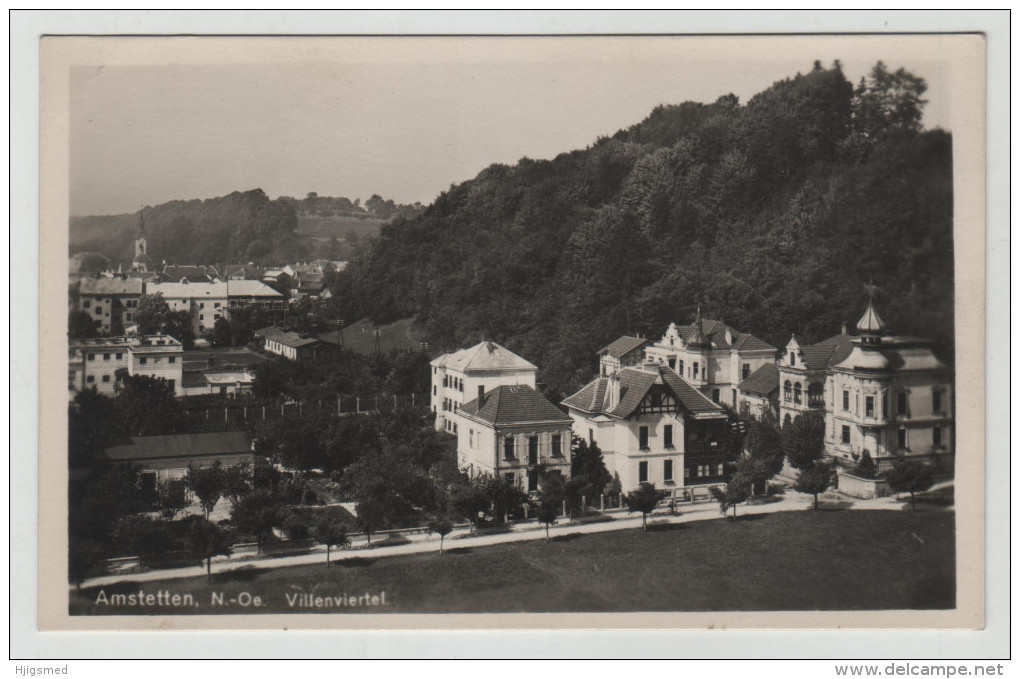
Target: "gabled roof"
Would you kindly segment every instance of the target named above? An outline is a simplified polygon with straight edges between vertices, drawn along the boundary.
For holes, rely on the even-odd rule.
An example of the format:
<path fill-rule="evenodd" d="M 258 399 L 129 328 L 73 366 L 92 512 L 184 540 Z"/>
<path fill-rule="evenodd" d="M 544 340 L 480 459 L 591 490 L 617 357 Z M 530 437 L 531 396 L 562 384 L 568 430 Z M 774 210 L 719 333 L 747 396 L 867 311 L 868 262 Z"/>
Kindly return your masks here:
<path fill-rule="evenodd" d="M 544 396 L 528 385 L 501 385 L 486 393 L 480 410 L 476 399 L 464 404 L 457 412 L 495 426 L 544 422 L 559 422 L 570 425 L 571 419 Z"/>
<path fill-rule="evenodd" d="M 156 436 L 131 436 L 131 444 L 110 447 L 105 451 L 108 458 L 115 461 L 134 461 L 158 459 L 186 458 L 191 457 L 251 453 L 251 443 L 246 433 L 240 431 Z"/>
<path fill-rule="evenodd" d="M 257 267 L 245 265 L 223 265 L 223 278 L 235 278 L 253 280 L 261 280 L 265 274 L 265 269 Z"/>
<path fill-rule="evenodd" d="M 598 355 L 603 355 L 607 354 L 617 358 L 621 358 L 637 349 L 641 349 L 650 342 L 646 339 L 629 336 L 622 336 L 598 351 Z"/>
<path fill-rule="evenodd" d="M 148 294 L 160 293 L 165 298 L 180 298 L 187 299 L 210 298 L 227 298 L 227 284 L 222 282 L 210 282 L 206 281 L 194 282 L 163 282 L 153 283 L 148 286 Z"/>
<path fill-rule="evenodd" d="M 721 321 L 709 319 L 702 319 L 702 332 L 714 348 L 732 348 L 738 351 L 775 351 L 775 347 L 751 334 L 739 332 Z M 677 325 L 677 331 L 686 343 L 690 343 L 695 337 L 697 330 L 695 323 L 688 325 Z M 727 328 L 730 332 L 732 343 L 727 340 L 726 333 Z"/>
<path fill-rule="evenodd" d="M 801 357 L 804 364 L 811 370 L 824 370 L 841 362 L 849 356 L 853 348 L 852 342 L 855 338 L 845 334 L 833 336 L 815 344 L 801 347 Z"/>
<path fill-rule="evenodd" d="M 117 277 L 109 278 L 103 277 L 101 278 L 87 278 L 81 280 L 80 294 L 97 295 L 141 295 L 144 287 L 142 278 L 130 277 L 125 278 Z"/>
<path fill-rule="evenodd" d="M 182 279 L 186 279 L 191 283 L 212 281 L 213 276 L 210 272 L 208 267 L 202 266 L 180 265 L 166 265 L 159 273 L 159 280 L 166 282 L 181 282 Z"/>
<path fill-rule="evenodd" d="M 227 295 L 233 297 L 264 297 L 283 298 L 282 294 L 260 281 L 254 280 L 229 280 L 224 283 L 227 287 Z"/>
<path fill-rule="evenodd" d="M 738 389 L 744 393 L 766 396 L 778 390 L 779 386 L 779 373 L 778 366 L 774 363 L 769 363 L 762 366 L 751 374 L 744 380 L 739 385 Z"/>
<path fill-rule="evenodd" d="M 433 365 L 463 372 L 477 370 L 482 371 L 517 370 L 537 370 L 536 366 L 498 344 L 490 341 L 484 341 L 469 348 L 443 355 L 432 361 Z"/>
<path fill-rule="evenodd" d="M 692 386 L 674 372 L 663 366 L 655 366 L 654 369 L 631 367 L 625 368 L 618 373 L 620 395 L 618 404 L 612 409 L 608 408 L 612 377 L 599 377 L 563 401 L 564 405 L 594 414 L 599 413 L 621 418 L 628 417 L 634 413 L 653 385 L 659 382 L 665 385 L 686 411 L 693 413 L 725 413 L 723 409 Z"/>
<path fill-rule="evenodd" d="M 305 335 L 274 326 L 270 326 L 255 331 L 255 334 L 264 338 L 272 340 L 291 347 L 296 348 L 323 342 L 319 338 L 309 335 Z"/>

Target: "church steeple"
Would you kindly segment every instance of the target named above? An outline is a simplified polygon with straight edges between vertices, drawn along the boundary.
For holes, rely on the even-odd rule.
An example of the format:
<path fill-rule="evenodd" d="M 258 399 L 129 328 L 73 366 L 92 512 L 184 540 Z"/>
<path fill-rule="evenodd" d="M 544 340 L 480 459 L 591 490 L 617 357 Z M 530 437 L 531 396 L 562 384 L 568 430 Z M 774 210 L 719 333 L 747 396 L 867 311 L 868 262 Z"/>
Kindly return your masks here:
<path fill-rule="evenodd" d="M 144 222 L 144 216 L 143 211 L 139 210 L 139 224 L 135 242 L 135 255 L 132 261 L 132 269 L 138 271 L 147 271 L 148 266 L 151 262 L 147 253 L 147 241 Z"/>

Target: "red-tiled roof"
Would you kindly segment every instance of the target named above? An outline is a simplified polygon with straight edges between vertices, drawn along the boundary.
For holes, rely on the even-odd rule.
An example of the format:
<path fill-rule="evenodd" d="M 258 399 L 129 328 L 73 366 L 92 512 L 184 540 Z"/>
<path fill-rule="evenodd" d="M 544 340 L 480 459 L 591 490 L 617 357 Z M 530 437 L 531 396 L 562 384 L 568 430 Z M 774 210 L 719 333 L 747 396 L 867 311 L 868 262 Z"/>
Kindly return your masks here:
<path fill-rule="evenodd" d="M 625 368 L 616 375 L 620 382 L 620 393 L 619 402 L 612 410 L 608 409 L 606 401 L 611 378 L 603 377 L 597 378 L 563 401 L 564 405 L 578 409 L 588 413 L 600 413 L 622 418 L 627 417 L 634 413 L 652 386 L 661 377 L 664 384 L 674 395 L 684 410 L 695 413 L 725 412 L 722 408 L 697 390 L 674 372 L 664 366 L 656 366 L 654 371 L 642 368 Z"/>
<path fill-rule="evenodd" d="M 251 443 L 246 433 L 240 431 L 157 436 L 139 436 L 131 437 L 131 444 L 110 447 L 105 451 L 108 458 L 115 461 L 136 461 L 150 459 L 165 459 L 234 454 L 251 452 Z"/>
<path fill-rule="evenodd" d="M 544 422 L 561 422 L 568 425 L 571 419 L 566 415 L 543 395 L 527 385 L 501 385 L 485 393 L 483 404 L 479 410 L 477 398 L 464 404 L 458 412 L 493 425 L 505 425 Z"/>
<path fill-rule="evenodd" d="M 621 358 L 630 353 L 647 345 L 649 341 L 645 339 L 629 336 L 622 336 L 597 352 L 599 355 L 608 354 L 617 358 Z"/>
<path fill-rule="evenodd" d="M 760 395 L 767 395 L 778 390 L 779 384 L 779 375 L 778 366 L 772 362 L 762 366 L 751 374 L 739 384 L 739 391 L 746 393 Z"/>
<path fill-rule="evenodd" d="M 839 334 L 826 339 L 813 345 L 802 347 L 801 352 L 802 362 L 811 370 L 823 370 L 841 362 L 849 356 L 853 348 L 852 340 L 856 338 L 843 334 Z"/>

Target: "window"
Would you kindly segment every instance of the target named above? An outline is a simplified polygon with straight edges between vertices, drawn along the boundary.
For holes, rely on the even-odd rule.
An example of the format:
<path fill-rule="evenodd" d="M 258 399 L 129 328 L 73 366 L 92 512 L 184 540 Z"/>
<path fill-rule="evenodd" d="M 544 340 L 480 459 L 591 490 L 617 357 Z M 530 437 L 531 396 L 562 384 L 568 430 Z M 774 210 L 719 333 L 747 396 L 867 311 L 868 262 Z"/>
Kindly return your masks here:
<path fill-rule="evenodd" d="M 695 379 L 698 378 L 699 374 L 699 363 L 694 361 L 692 370 L 692 374 Z"/>
<path fill-rule="evenodd" d="M 84 300 L 83 303 L 83 308 L 88 310 L 91 306 L 91 300 Z"/>
<path fill-rule="evenodd" d="M 684 478 L 686 479 L 690 478 L 691 474 L 691 470 L 689 467 L 685 467 L 684 470 Z"/>
<path fill-rule="evenodd" d="M 560 434 L 554 434 L 551 439 L 552 455 L 558 457 L 562 455 L 561 446 L 562 438 Z"/>
<path fill-rule="evenodd" d="M 199 319 L 200 321 L 204 321 L 204 314 L 200 314 Z"/>
<path fill-rule="evenodd" d="M 453 424 L 453 432 L 456 434 L 458 430 L 458 425 L 455 421 Z"/>
<path fill-rule="evenodd" d="M 640 461 L 638 469 L 639 483 L 643 483 L 648 481 L 648 461 Z"/>
<path fill-rule="evenodd" d="M 204 302 L 200 302 L 199 304 L 199 308 L 202 309 L 206 308 L 205 307 L 205 303 Z"/>
<path fill-rule="evenodd" d="M 515 444 L 513 436 L 506 436 L 504 440 L 504 453 L 505 459 L 509 460 L 515 458 Z"/>
<path fill-rule="evenodd" d="M 933 447 L 942 447 L 942 431 L 941 427 L 935 426 L 932 431 L 932 441 Z"/>
<path fill-rule="evenodd" d="M 663 468 L 663 475 L 664 481 L 673 481 L 673 460 L 665 460 Z"/>
<path fill-rule="evenodd" d="M 875 418 L 875 400 L 873 396 L 865 396 L 865 416 L 869 418 Z"/>
<path fill-rule="evenodd" d="M 219 320 L 221 317 L 221 315 L 217 313 L 218 314 L 214 314 L 214 320 Z"/>
<path fill-rule="evenodd" d="M 849 426 L 843 424 L 842 429 L 842 440 L 841 438 L 843 444 L 850 444 L 851 434 Z"/>
<path fill-rule="evenodd" d="M 93 353 L 89 353 L 88 356 L 88 360 L 91 361 L 95 360 L 95 354 Z"/>
<path fill-rule="evenodd" d="M 504 481 L 508 484 L 512 486 L 516 486 L 516 479 L 515 474 L 511 472 L 512 473 L 504 473 Z"/>
<path fill-rule="evenodd" d="M 534 492 L 538 490 L 538 470 L 528 470 L 527 481 L 528 485 L 527 492 Z"/>
<path fill-rule="evenodd" d="M 903 449 L 907 448 L 908 444 L 907 434 L 907 430 L 904 428 L 900 428 L 897 433 L 897 444 L 898 448 Z"/>
<path fill-rule="evenodd" d="M 98 315 L 102 314 L 102 308 L 101 306 L 97 306 L 96 305 L 95 310 L 96 315 Z"/>
<path fill-rule="evenodd" d="M 538 465 L 538 436 L 533 435 L 528 437 L 528 465 Z"/>
<path fill-rule="evenodd" d="M 103 375 L 101 381 L 104 383 L 109 383 L 110 381 L 110 375 Z"/>
<path fill-rule="evenodd" d="M 932 412 L 936 414 L 942 413 L 943 409 L 942 404 L 942 391 L 940 387 L 935 387 L 932 391 Z"/>
<path fill-rule="evenodd" d="M 434 396 L 437 395 L 437 389 L 435 385 L 433 385 L 432 392 Z"/>
<path fill-rule="evenodd" d="M 94 383 L 95 381 L 95 377 L 91 375 L 90 375 L 86 378 L 86 382 L 89 383 Z"/>
<path fill-rule="evenodd" d="M 469 429 L 469 447 L 472 448 L 474 447 L 474 438 L 473 433 L 474 435 L 473 429 Z"/>
<path fill-rule="evenodd" d="M 683 359 L 678 361 L 678 366 L 677 373 L 682 376 L 684 372 L 684 363 Z"/>
<path fill-rule="evenodd" d="M 673 448 L 673 425 L 664 425 L 664 446 L 668 448 Z"/>
<path fill-rule="evenodd" d="M 147 358 L 145 357 L 140 357 L 139 362 L 141 365 L 145 365 L 147 362 Z"/>
<path fill-rule="evenodd" d="M 796 366 L 797 360 L 797 356 L 796 352 L 791 352 L 790 357 L 790 365 L 792 366 Z"/>
<path fill-rule="evenodd" d="M 784 401 L 790 401 L 792 397 L 792 386 L 790 381 L 784 381 Z"/>
<path fill-rule="evenodd" d="M 676 357 L 672 357 L 668 359 L 668 365 L 670 369 L 675 371 L 676 367 Z"/>
<path fill-rule="evenodd" d="M 842 390 L 842 411 L 849 411 L 849 400 L 850 394 L 848 390 Z"/>
<path fill-rule="evenodd" d="M 907 394 L 904 392 L 899 392 L 896 397 L 896 401 L 897 415 L 907 415 Z"/>
<path fill-rule="evenodd" d="M 214 302 L 214 308 L 216 308 L 217 309 L 221 307 L 221 303 L 220 302 L 216 302 L 215 304 Z"/>
<path fill-rule="evenodd" d="M 445 389 L 448 385 L 448 376 L 444 375 L 443 382 L 442 384 Z"/>
<path fill-rule="evenodd" d="M 720 398 L 720 390 L 717 388 L 713 388 L 712 391 L 712 400 L 717 403 L 719 402 Z"/>
<path fill-rule="evenodd" d="M 647 426 L 641 426 L 639 429 L 639 448 L 643 450 L 647 450 L 649 441 L 649 431 Z"/>
<path fill-rule="evenodd" d="M 794 404 L 802 404 L 802 388 L 799 382 L 794 385 L 793 391 L 794 389 Z"/>
<path fill-rule="evenodd" d="M 697 470 L 697 475 L 700 477 L 706 477 L 711 476 L 711 465 L 698 465 Z"/>
<path fill-rule="evenodd" d="M 588 435 L 589 443 L 593 443 L 594 441 L 593 429 L 589 428 L 588 433 Z"/>
<path fill-rule="evenodd" d="M 160 363 L 161 361 L 160 356 L 159 358 L 158 356 L 153 358 L 154 363 Z"/>
<path fill-rule="evenodd" d="M 126 315 L 126 319 L 127 321 L 131 321 L 132 319 L 132 315 L 131 313 L 127 313 Z"/>
<path fill-rule="evenodd" d="M 750 363 L 743 363 L 742 370 L 742 379 L 746 380 L 749 376 L 751 372 Z"/>
<path fill-rule="evenodd" d="M 169 357 L 168 360 L 168 362 L 172 364 L 176 362 L 176 357 Z"/>

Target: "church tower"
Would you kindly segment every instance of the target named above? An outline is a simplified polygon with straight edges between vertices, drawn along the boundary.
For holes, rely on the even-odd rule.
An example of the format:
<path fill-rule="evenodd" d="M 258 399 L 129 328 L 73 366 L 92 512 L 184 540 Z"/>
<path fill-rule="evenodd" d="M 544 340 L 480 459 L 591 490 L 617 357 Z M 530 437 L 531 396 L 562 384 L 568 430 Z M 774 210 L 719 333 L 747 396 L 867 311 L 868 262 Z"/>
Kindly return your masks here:
<path fill-rule="evenodd" d="M 139 226 L 135 241 L 135 255 L 132 261 L 132 270 L 146 272 L 151 261 L 147 253 L 147 242 L 144 224 L 144 217 L 141 211 L 139 213 Z"/>

